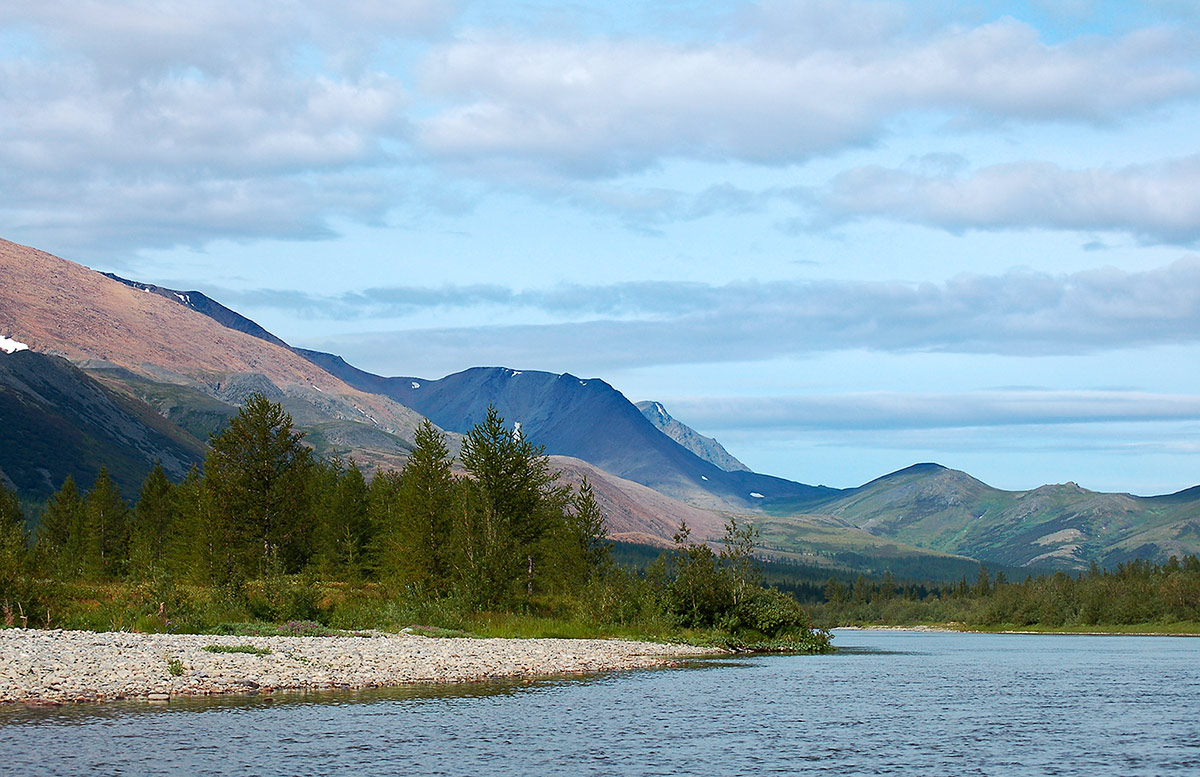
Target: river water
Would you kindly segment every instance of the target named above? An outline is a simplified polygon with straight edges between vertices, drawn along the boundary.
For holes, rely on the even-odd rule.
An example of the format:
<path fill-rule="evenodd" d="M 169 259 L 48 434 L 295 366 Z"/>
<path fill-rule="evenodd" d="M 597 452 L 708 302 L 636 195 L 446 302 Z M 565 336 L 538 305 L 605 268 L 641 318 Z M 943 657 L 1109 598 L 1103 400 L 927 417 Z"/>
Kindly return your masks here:
<path fill-rule="evenodd" d="M 694 662 L 689 667 L 517 684 L 260 698 L 173 701 L 169 704 L 121 703 L 42 709 L 0 708 L 0 773 L 11 775 L 384 775 L 757 775 L 761 774 L 912 775 L 1141 775 L 1200 774 L 1200 639 L 1165 637 L 1110 637 L 838 631 L 839 654 L 826 656 L 761 656 Z"/>

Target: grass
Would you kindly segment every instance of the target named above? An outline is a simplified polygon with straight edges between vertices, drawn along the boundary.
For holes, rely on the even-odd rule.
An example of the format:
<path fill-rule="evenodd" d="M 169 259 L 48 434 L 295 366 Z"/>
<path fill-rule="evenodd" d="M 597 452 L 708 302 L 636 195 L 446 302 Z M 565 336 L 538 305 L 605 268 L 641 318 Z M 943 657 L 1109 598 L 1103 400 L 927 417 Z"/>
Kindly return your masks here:
<path fill-rule="evenodd" d="M 267 647 L 257 647 L 249 644 L 229 645 L 210 644 L 202 649 L 210 653 L 221 654 L 249 654 L 257 656 L 263 656 L 271 654 L 272 650 Z"/>
<path fill-rule="evenodd" d="M 182 675 L 184 671 L 184 667 L 181 660 L 177 659 L 170 659 L 168 662 L 168 670 L 171 675 L 177 677 Z"/>

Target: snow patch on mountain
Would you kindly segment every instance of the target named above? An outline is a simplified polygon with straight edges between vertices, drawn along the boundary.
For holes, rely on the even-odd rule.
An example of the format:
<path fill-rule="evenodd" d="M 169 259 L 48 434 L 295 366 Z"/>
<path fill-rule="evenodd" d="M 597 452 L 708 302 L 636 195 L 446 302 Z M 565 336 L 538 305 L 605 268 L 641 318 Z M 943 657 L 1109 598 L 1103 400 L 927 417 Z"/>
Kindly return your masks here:
<path fill-rule="evenodd" d="M 6 336 L 0 335 L 0 350 L 10 354 L 18 351 L 30 349 L 28 345 Z"/>

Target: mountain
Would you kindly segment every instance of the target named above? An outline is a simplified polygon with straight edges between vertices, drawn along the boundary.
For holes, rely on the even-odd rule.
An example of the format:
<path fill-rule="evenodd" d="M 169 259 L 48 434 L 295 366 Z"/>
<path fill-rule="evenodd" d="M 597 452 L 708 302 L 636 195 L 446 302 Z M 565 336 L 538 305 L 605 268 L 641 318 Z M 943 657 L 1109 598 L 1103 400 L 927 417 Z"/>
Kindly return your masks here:
<path fill-rule="evenodd" d="M 107 388 L 63 358 L 24 350 L 9 354 L 0 353 L 0 471 L 2 478 L 28 498 L 42 500 L 58 489 L 69 473 L 83 489 L 91 485 L 103 464 L 124 494 L 133 496 L 157 460 L 174 479 L 181 479 L 191 466 L 203 460 L 205 444 L 139 401 Z"/>
<path fill-rule="evenodd" d="M 123 278 L 112 273 L 105 272 L 100 274 L 133 288 L 153 293 L 176 302 L 211 318 L 227 328 L 242 332 L 282 347 L 289 348 L 286 343 L 252 320 L 218 303 L 199 291 L 180 291 Z"/>
<path fill-rule="evenodd" d="M 550 453 L 584 460 L 610 473 L 697 506 L 721 509 L 755 510 L 771 499 L 818 498 L 831 495 L 837 490 L 811 486 L 747 471 L 728 472 L 700 457 L 657 429 L 626 397 L 600 378 L 582 379 L 572 375 L 494 367 L 473 368 L 435 380 L 409 377 L 386 378 L 360 370 L 334 355 L 297 348 L 297 352 L 359 389 L 382 393 L 421 413 L 444 430 L 465 433 L 483 418 L 491 405 L 510 423 L 519 423 L 523 434 Z"/>
<path fill-rule="evenodd" d="M 256 391 L 284 405 L 320 455 L 352 457 L 368 470 L 402 466 L 423 414 L 448 431 L 452 450 L 492 404 L 533 442 L 544 445 L 566 482 L 592 481 L 616 537 L 661 546 L 684 520 L 700 539 L 719 537 L 729 516 L 754 521 L 768 553 L 782 559 L 864 570 L 950 574 L 979 558 L 991 564 L 1068 569 L 1200 552 L 1200 487 L 1152 498 L 1092 492 L 1070 483 L 1008 493 L 936 464 L 919 464 L 847 490 L 810 486 L 734 468 L 718 454 L 719 446 L 670 418 L 660 404 L 635 406 L 604 380 L 496 367 L 471 369 L 435 380 L 373 376 L 330 354 L 291 348 L 252 321 L 197 292 L 183 292 L 103 275 L 34 249 L 0 239 L 0 474 L 27 497 L 47 494 L 70 472 L 85 486 L 104 462 L 128 497 L 157 458 L 176 476 L 204 456 L 204 440 L 224 426 L 243 400 Z"/>
<path fill-rule="evenodd" d="M 1150 498 L 1089 491 L 1073 483 L 1046 485 L 1027 491 L 1004 491 L 987 485 L 965 473 L 934 464 L 919 464 L 890 474 L 826 500 L 773 506 L 781 515 L 799 512 L 827 516 L 875 535 L 934 550 L 1016 567 L 1086 568 L 1093 560 L 1107 566 L 1136 558 L 1164 561 L 1171 555 L 1195 554 L 1200 548 L 1200 487 L 1172 495 Z"/>
<path fill-rule="evenodd" d="M 671 417 L 661 402 L 641 401 L 635 405 L 647 420 L 662 432 L 688 450 L 707 461 L 726 471 L 750 471 L 748 467 L 734 457 L 715 439 L 700 434 L 688 426 Z"/>
<path fill-rule="evenodd" d="M 281 403 L 322 455 L 352 455 L 367 468 L 400 466 L 408 453 L 420 415 L 389 398 L 355 389 L 274 340 L 245 332 L 247 320 L 222 307 L 151 290 L 147 285 L 122 282 L 32 248 L 0 239 L 0 332 L 36 352 L 64 357 L 110 389 L 149 404 L 169 419 L 175 418 L 202 439 L 222 425 L 244 399 L 256 390 Z"/>

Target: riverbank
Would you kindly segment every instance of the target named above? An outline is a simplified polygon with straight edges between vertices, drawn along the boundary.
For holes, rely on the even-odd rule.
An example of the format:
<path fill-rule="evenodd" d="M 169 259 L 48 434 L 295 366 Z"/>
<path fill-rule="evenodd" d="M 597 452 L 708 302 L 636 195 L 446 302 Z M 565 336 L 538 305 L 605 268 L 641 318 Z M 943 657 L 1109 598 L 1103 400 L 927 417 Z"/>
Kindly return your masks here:
<path fill-rule="evenodd" d="M 410 634 L 324 637 L 257 637 L 20 629 L 0 629 L 0 702 L 57 703 L 128 699 L 167 700 L 172 697 L 272 691 L 383 687 L 419 683 L 448 683 L 624 670 L 668 665 L 688 656 L 711 655 L 724 651 L 687 645 L 611 640 L 432 638 Z"/>
<path fill-rule="evenodd" d="M 856 625 L 836 626 L 836 630 L 855 631 L 882 631 L 1019 634 L 1038 635 L 1133 636 L 1175 636 L 1200 637 L 1200 625 L 1194 623 L 1172 624 L 1140 624 L 1116 626 L 1092 626 L 1058 627 L 1019 626 L 1009 625 L 985 626 L 951 623 L 938 625 L 921 624 L 911 625 Z"/>

